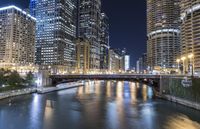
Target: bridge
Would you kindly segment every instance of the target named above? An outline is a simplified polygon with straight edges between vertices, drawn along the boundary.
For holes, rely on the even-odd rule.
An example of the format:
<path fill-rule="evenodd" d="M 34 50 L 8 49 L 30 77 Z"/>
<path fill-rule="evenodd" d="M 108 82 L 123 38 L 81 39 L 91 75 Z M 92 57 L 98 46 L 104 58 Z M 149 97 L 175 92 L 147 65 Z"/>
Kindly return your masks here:
<path fill-rule="evenodd" d="M 147 83 L 156 84 L 160 83 L 161 78 L 181 78 L 181 79 L 185 77 L 184 75 L 161 75 L 143 74 L 71 74 L 67 75 L 50 75 L 50 77 L 49 77 L 51 80 L 53 85 L 55 85 L 64 82 L 72 80 L 117 80 L 138 81 L 142 81 Z"/>
<path fill-rule="evenodd" d="M 41 73 L 38 86 L 54 86 L 61 83 L 73 81 L 84 80 L 120 80 L 135 81 L 139 81 L 141 82 L 153 84 L 153 86 L 158 87 L 159 91 L 162 91 L 166 89 L 171 83 L 172 82 L 176 82 L 177 80 L 180 84 L 185 77 L 190 78 L 191 78 L 191 76 L 185 75 L 161 75 L 143 74 L 71 74 L 59 75 L 57 74 L 53 75 L 49 75 L 48 72 L 41 72 Z M 47 74 L 44 74 L 45 73 Z"/>
<path fill-rule="evenodd" d="M 126 80 L 135 79 L 158 79 L 167 77 L 170 78 L 182 78 L 186 76 L 182 75 L 160 75 L 144 74 L 70 74 L 68 75 L 50 75 L 50 78 L 53 79 L 80 79 L 84 80 L 89 79 L 106 80 L 108 79 L 111 80 L 122 79 Z"/>

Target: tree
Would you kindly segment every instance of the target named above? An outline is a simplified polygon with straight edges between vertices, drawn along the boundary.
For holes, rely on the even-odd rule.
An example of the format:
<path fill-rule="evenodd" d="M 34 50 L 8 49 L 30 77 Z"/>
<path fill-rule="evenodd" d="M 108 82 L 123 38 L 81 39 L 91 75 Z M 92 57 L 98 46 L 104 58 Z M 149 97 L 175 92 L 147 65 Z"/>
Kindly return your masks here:
<path fill-rule="evenodd" d="M 5 70 L 4 69 L 0 69 L 0 87 L 4 84 L 6 83 L 5 74 Z"/>
<path fill-rule="evenodd" d="M 27 73 L 25 80 L 26 82 L 29 86 L 33 84 L 34 82 L 34 76 L 32 72 L 31 71 Z"/>
<path fill-rule="evenodd" d="M 12 71 L 8 77 L 7 75 L 7 83 L 11 86 L 17 86 L 21 85 L 22 81 L 22 79 L 17 71 L 13 71 L 13 73 Z"/>

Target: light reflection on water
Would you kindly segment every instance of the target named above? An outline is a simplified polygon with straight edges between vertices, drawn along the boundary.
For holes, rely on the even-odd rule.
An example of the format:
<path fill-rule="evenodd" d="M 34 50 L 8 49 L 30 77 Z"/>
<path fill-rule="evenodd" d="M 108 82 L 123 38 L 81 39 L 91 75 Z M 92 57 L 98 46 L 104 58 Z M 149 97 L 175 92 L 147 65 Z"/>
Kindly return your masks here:
<path fill-rule="evenodd" d="M 200 124 L 194 121 L 190 120 L 191 119 L 186 116 L 182 114 L 178 114 L 180 115 L 173 115 L 169 117 L 166 123 L 165 128 L 166 129 L 200 129 Z"/>
<path fill-rule="evenodd" d="M 37 95 L 37 94 L 18 97 L 1 101 L 0 102 L 0 129 L 200 129 L 200 112 L 169 102 L 155 99 L 152 88 L 146 85 L 134 82 L 116 81 L 88 81 L 84 86 L 73 89 L 42 95 Z M 8 104 L 12 102 L 11 106 Z"/>

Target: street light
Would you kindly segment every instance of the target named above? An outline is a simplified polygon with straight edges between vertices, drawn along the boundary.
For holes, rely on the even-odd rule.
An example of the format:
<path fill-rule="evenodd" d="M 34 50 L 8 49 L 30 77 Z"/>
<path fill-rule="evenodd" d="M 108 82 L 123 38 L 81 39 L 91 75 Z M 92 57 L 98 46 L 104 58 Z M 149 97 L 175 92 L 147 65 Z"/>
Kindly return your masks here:
<path fill-rule="evenodd" d="M 194 66 L 193 59 L 194 55 L 193 54 L 189 54 L 188 57 L 190 62 L 190 66 L 189 69 L 190 67 L 190 72 L 192 72 L 192 77 L 194 74 Z"/>
<path fill-rule="evenodd" d="M 194 57 L 194 55 L 193 54 L 189 54 L 188 57 L 190 59 Z"/>
<path fill-rule="evenodd" d="M 183 62 L 183 73 L 184 75 L 186 71 L 185 70 L 185 63 L 186 57 L 182 57 L 181 59 Z"/>
<path fill-rule="evenodd" d="M 178 75 L 180 72 L 180 61 L 182 60 L 178 59 L 176 61 L 178 65 Z"/>

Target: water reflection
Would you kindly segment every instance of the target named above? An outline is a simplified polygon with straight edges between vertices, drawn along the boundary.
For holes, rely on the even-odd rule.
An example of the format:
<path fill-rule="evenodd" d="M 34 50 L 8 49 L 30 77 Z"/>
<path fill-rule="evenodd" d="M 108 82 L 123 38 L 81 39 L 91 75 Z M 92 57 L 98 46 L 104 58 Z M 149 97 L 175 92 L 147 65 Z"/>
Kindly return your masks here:
<path fill-rule="evenodd" d="M 154 99 L 152 88 L 143 84 L 134 82 L 118 81 L 87 81 L 84 86 L 73 89 L 42 95 L 32 95 L 16 97 L 9 100 L 0 101 L 0 129 L 200 129 L 200 112 L 178 105 L 165 101 Z M 11 106 L 8 105 L 12 102 Z"/>
<path fill-rule="evenodd" d="M 130 82 L 129 88 L 130 86 L 131 99 L 132 103 L 138 102 L 137 101 L 137 88 L 136 83 Z"/>
<path fill-rule="evenodd" d="M 170 114 L 166 113 L 164 116 L 162 112 L 158 112 L 160 107 L 156 107 L 160 101 L 156 102 L 152 101 L 153 95 L 153 89 L 146 85 L 138 83 L 133 82 L 117 81 L 107 81 L 103 83 L 96 81 L 95 83 L 90 81 L 90 83 L 95 85 L 86 88 L 92 88 L 89 91 L 95 87 L 95 92 L 87 92 L 87 94 L 91 94 L 95 93 L 95 96 L 100 96 L 101 101 L 97 100 L 93 104 L 91 109 L 89 105 L 84 105 L 84 109 L 89 109 L 86 114 L 89 114 L 89 118 L 86 118 L 86 121 L 91 121 L 96 122 L 95 120 L 101 119 L 105 120 L 103 125 L 96 123 L 93 125 L 98 125 L 99 128 L 103 128 L 104 125 L 106 128 L 115 129 L 117 128 L 122 129 L 128 129 L 126 128 L 135 129 L 145 128 L 147 127 L 150 129 L 174 129 L 182 127 L 182 128 L 195 126 L 191 123 L 191 125 L 185 126 L 181 122 L 174 126 L 175 120 L 171 119 Z M 85 100 L 86 96 L 83 92 L 78 92 L 77 91 L 77 96 L 81 96 L 84 98 L 79 98 L 80 101 Z M 97 128 L 98 127 L 90 125 L 89 127 Z M 78 90 L 79 91 L 82 89 L 84 87 L 79 87 Z M 105 91 L 105 95 L 100 93 Z M 161 108 L 166 108 L 163 104 Z M 198 129 L 198 125 L 194 128 Z M 103 106 L 103 112 L 101 111 Z M 139 125 L 142 123 L 144 125 Z M 170 123 L 171 120 L 172 126 Z M 163 101 L 167 103 L 167 101 Z M 173 114 L 175 113 L 170 113 Z M 188 129 L 190 128 L 185 128 Z"/>
<path fill-rule="evenodd" d="M 166 126 L 165 124 L 165 129 L 200 129 L 200 124 L 197 122 L 190 120 L 187 116 L 179 114 L 180 115 L 174 115 L 170 116 L 168 120 L 167 121 Z"/>

